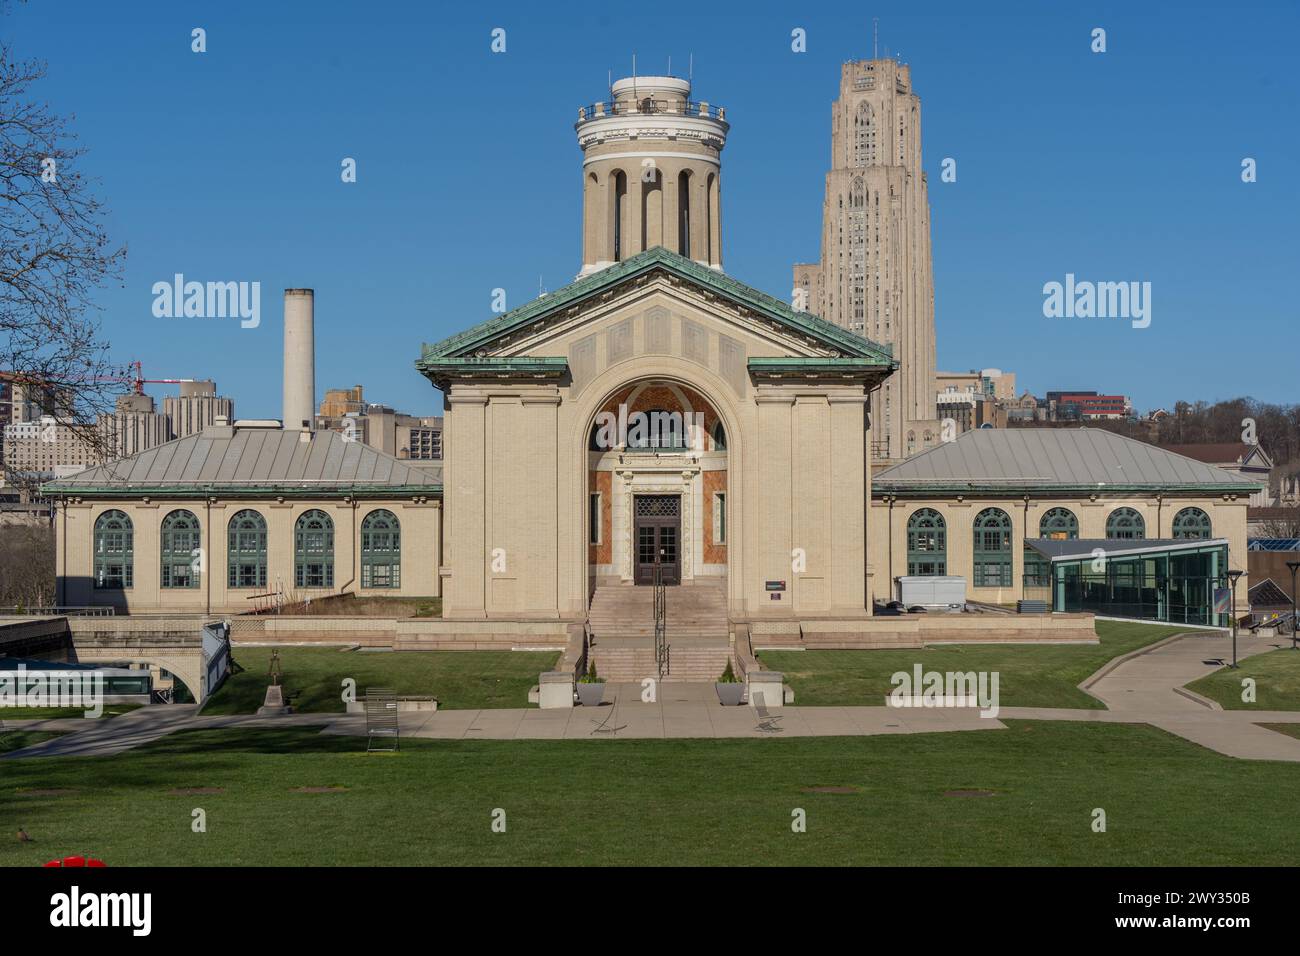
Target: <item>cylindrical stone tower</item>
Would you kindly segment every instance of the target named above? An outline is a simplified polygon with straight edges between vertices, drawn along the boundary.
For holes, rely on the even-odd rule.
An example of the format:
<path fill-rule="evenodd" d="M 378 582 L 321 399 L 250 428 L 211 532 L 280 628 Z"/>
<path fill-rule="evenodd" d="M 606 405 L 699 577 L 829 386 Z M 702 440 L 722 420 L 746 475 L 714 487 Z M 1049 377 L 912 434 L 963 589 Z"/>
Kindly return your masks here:
<path fill-rule="evenodd" d="M 314 418 L 314 291 L 310 289 L 286 289 L 284 296 L 283 427 L 288 430 L 311 429 Z"/>
<path fill-rule="evenodd" d="M 690 81 L 666 75 L 620 79 L 611 86 L 611 100 L 581 107 L 575 128 L 583 155 L 583 264 L 580 276 L 591 274 L 654 246 L 662 246 L 702 264 L 721 270 L 720 189 L 720 156 L 729 128 L 723 107 L 692 101 Z"/>

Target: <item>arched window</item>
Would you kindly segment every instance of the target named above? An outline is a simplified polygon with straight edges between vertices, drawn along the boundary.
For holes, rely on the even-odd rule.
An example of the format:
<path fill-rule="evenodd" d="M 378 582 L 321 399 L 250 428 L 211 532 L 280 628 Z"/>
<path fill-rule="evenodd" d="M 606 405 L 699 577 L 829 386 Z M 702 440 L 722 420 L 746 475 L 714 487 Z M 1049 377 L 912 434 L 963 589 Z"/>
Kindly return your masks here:
<path fill-rule="evenodd" d="M 1144 520 L 1140 513 L 1130 507 L 1121 507 L 1112 512 L 1108 518 L 1106 528 L 1106 537 L 1113 539 L 1145 539 L 1145 527 Z"/>
<path fill-rule="evenodd" d="M 678 207 L 678 250 L 681 255 L 687 258 L 691 258 L 691 178 L 688 171 L 683 171 L 679 174 L 678 181 L 677 199 Z"/>
<path fill-rule="evenodd" d="M 1008 514 L 999 508 L 989 508 L 980 512 L 975 519 L 973 529 L 973 587 L 1010 587 L 1012 582 L 1012 554 L 1011 543 L 1012 523 Z"/>
<path fill-rule="evenodd" d="M 860 167 L 874 164 L 876 156 L 876 130 L 873 114 L 869 104 L 864 102 L 859 105 L 855 118 L 854 166 Z"/>
<path fill-rule="evenodd" d="M 252 510 L 241 510 L 232 517 L 228 525 L 228 587 L 233 588 L 264 588 L 267 584 L 267 528 L 265 520 L 259 512 Z"/>
<path fill-rule="evenodd" d="M 1078 524 L 1076 516 L 1069 509 L 1058 507 L 1054 507 L 1045 512 L 1040 521 L 1040 529 L 1039 536 L 1042 538 L 1060 540 L 1072 540 L 1078 538 Z"/>
<path fill-rule="evenodd" d="M 1175 515 L 1172 526 L 1174 538 L 1205 539 L 1212 537 L 1212 529 L 1210 517 L 1201 509 L 1194 507 L 1190 507 L 1181 510 Z"/>
<path fill-rule="evenodd" d="M 362 588 L 400 588 L 401 543 L 399 522 L 395 515 L 386 510 L 376 510 L 367 515 L 361 525 L 361 550 Z"/>
<path fill-rule="evenodd" d="M 624 235 L 623 230 L 627 216 L 627 183 L 626 174 L 619 170 L 614 172 L 609 186 L 613 191 L 613 261 L 622 261 Z"/>
<path fill-rule="evenodd" d="M 943 517 L 933 509 L 923 508 L 913 513 L 907 521 L 907 575 L 933 576 L 946 574 L 946 526 Z"/>
<path fill-rule="evenodd" d="M 715 222 L 717 215 L 717 183 L 715 175 L 711 173 L 706 177 L 706 207 L 703 212 L 705 234 L 704 238 L 705 246 L 703 253 L 704 258 L 711 263 L 715 262 L 717 258 L 714 253 L 715 235 Z"/>
<path fill-rule="evenodd" d="M 200 523 L 196 516 L 188 510 L 177 510 L 168 514 L 161 523 L 160 547 L 161 559 L 161 588 L 198 588 L 200 584 L 199 576 L 201 537 Z"/>
<path fill-rule="evenodd" d="M 133 587 L 133 527 L 130 518 L 121 510 L 109 510 L 100 515 L 94 526 L 94 569 L 95 589 L 123 589 Z"/>
<path fill-rule="evenodd" d="M 298 520 L 295 527 L 295 588 L 332 588 L 334 583 L 333 567 L 334 559 L 334 533 L 332 520 L 322 511 L 313 509 L 304 513 Z"/>
<path fill-rule="evenodd" d="M 723 451 L 727 449 L 727 438 L 725 429 L 723 423 L 719 420 L 715 424 L 712 430 L 713 445 L 715 451 Z"/>

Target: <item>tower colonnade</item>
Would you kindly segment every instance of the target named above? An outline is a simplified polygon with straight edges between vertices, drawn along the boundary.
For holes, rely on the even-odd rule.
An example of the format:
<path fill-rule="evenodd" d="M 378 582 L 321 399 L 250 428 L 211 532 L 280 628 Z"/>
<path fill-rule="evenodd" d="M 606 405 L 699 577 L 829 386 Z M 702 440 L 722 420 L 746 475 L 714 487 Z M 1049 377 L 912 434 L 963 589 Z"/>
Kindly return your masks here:
<path fill-rule="evenodd" d="M 720 154 L 729 128 L 723 107 L 690 100 L 691 82 L 674 76 L 629 77 L 613 83 L 610 100 L 581 107 L 575 127 L 583 154 L 583 263 L 580 276 L 588 275 L 657 245 L 715 269 L 722 269 Z"/>

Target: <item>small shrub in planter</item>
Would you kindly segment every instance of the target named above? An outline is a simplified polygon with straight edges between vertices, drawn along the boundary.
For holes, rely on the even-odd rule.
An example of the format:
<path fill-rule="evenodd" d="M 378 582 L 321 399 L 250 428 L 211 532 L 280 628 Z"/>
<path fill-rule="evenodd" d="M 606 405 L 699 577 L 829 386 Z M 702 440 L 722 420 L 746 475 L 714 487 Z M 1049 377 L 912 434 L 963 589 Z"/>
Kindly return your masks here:
<path fill-rule="evenodd" d="M 734 673 L 731 662 L 729 659 L 723 673 L 715 684 L 715 688 L 722 706 L 736 706 L 742 703 L 745 689 L 745 685 Z"/>
<path fill-rule="evenodd" d="M 579 700 L 582 706 L 599 706 L 603 699 L 603 678 L 598 676 L 594 662 L 589 659 L 588 670 L 578 681 L 577 690 Z"/>

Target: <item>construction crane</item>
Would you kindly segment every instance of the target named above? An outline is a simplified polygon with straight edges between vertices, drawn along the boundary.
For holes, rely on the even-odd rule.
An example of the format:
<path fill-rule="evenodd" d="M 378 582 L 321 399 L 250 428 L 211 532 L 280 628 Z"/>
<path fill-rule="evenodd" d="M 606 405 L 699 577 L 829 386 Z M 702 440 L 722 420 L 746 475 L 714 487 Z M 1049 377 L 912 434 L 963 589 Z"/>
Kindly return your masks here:
<path fill-rule="evenodd" d="M 133 393 L 137 395 L 144 395 L 144 384 L 176 384 L 191 383 L 197 380 L 188 378 L 183 379 L 179 378 L 147 379 L 143 377 L 142 364 L 139 360 L 127 363 L 126 370 L 127 374 L 111 376 L 95 376 L 93 382 L 101 384 L 110 384 L 119 383 L 131 385 Z"/>

